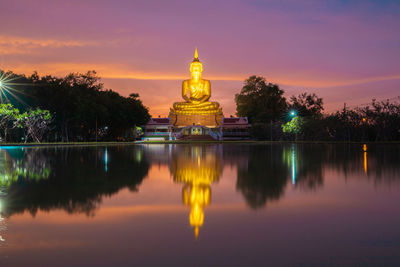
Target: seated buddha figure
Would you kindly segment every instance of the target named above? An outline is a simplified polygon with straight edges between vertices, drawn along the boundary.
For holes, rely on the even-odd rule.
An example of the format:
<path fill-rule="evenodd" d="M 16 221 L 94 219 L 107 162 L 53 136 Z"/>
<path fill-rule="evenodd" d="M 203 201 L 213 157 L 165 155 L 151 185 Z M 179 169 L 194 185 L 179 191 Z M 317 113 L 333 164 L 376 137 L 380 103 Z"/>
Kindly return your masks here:
<path fill-rule="evenodd" d="M 185 102 L 175 102 L 171 111 L 172 113 L 179 114 L 222 114 L 222 110 L 218 102 L 210 102 L 209 99 L 211 95 L 211 84 L 209 80 L 202 79 L 201 76 L 203 70 L 202 63 L 199 61 L 197 49 L 196 48 L 194 59 L 190 65 L 191 79 L 184 80 L 182 84 L 182 96 Z"/>

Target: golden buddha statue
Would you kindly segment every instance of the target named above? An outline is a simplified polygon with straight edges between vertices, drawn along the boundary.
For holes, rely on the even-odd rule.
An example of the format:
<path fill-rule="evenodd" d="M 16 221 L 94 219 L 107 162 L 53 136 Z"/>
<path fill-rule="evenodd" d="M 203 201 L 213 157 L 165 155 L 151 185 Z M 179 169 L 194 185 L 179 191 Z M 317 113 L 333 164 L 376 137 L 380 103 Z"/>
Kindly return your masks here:
<path fill-rule="evenodd" d="M 210 102 L 209 100 L 211 96 L 211 84 L 209 80 L 202 79 L 201 77 L 203 69 L 202 64 L 198 58 L 198 53 L 196 47 L 194 58 L 190 65 L 191 79 L 184 80 L 182 84 L 182 97 L 186 102 L 176 102 L 173 104 L 173 108 L 171 108 L 170 115 L 191 115 L 195 114 L 208 115 L 222 115 L 222 110 L 218 102 Z"/>

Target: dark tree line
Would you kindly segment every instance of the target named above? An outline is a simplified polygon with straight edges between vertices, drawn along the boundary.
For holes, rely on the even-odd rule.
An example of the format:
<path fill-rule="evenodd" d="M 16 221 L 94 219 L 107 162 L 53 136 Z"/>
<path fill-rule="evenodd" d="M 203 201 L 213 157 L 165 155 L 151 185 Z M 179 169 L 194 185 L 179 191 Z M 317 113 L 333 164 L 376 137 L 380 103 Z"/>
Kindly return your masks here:
<path fill-rule="evenodd" d="M 129 97 L 124 97 L 109 89 L 105 89 L 95 71 L 90 71 L 84 74 L 72 73 L 62 78 L 48 75 L 41 77 L 36 73 L 28 77 L 10 72 L 4 74 L 8 81 L 10 90 L 2 90 L 7 97 L 2 97 L 22 111 L 34 108 L 49 110 L 53 118 L 53 122 L 50 127 L 50 131 L 45 137 L 45 141 L 59 141 L 68 142 L 72 141 L 119 140 L 135 140 L 136 126 L 146 124 L 150 117 L 148 111 L 139 98 L 138 94 L 132 93 Z M 16 129 L 10 137 L 12 141 L 20 141 L 20 134 Z"/>
<path fill-rule="evenodd" d="M 329 141 L 400 141 L 400 102 L 373 100 L 369 106 L 350 109 L 345 107 L 341 110 L 331 114 L 324 114 L 323 99 L 314 94 L 303 93 L 297 96 L 292 96 L 288 101 L 284 96 L 284 92 L 277 84 L 268 83 L 264 77 L 252 76 L 246 80 L 240 93 L 235 96 L 238 116 L 246 116 L 252 125 L 251 132 L 256 139 L 279 140 L 288 140 Z M 291 114 L 291 110 L 296 112 Z"/>

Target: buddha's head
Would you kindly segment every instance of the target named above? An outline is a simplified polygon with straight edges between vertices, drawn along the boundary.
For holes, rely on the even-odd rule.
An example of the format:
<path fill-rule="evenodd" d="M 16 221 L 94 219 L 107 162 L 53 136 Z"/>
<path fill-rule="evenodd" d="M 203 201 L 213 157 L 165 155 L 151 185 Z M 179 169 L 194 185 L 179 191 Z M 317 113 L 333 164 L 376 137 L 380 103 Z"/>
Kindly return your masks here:
<path fill-rule="evenodd" d="M 202 77 L 201 76 L 203 70 L 202 63 L 199 61 L 198 56 L 197 47 L 195 51 L 194 59 L 191 63 L 190 66 L 190 70 L 192 79 L 197 80 L 198 80 Z"/>

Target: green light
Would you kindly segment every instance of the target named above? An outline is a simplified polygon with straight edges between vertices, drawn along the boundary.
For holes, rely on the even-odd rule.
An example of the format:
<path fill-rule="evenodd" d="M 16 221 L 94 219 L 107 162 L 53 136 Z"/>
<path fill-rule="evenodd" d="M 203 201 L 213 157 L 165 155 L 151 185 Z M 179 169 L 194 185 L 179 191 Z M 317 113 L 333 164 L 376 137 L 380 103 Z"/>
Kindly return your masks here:
<path fill-rule="evenodd" d="M 293 110 L 291 110 L 289 114 L 290 114 L 291 117 L 296 117 L 297 116 L 297 112 Z"/>
<path fill-rule="evenodd" d="M 108 172 L 108 160 L 109 160 L 107 148 L 105 149 L 104 158 L 105 168 L 105 172 Z"/>
<path fill-rule="evenodd" d="M 292 184 L 295 185 L 296 179 L 296 164 L 295 166 L 296 162 L 294 161 L 296 161 L 295 156 L 295 147 L 296 146 L 292 145 Z"/>

